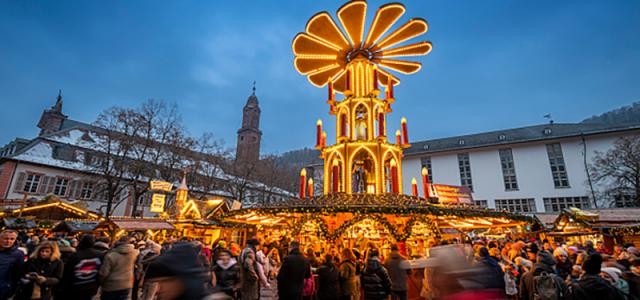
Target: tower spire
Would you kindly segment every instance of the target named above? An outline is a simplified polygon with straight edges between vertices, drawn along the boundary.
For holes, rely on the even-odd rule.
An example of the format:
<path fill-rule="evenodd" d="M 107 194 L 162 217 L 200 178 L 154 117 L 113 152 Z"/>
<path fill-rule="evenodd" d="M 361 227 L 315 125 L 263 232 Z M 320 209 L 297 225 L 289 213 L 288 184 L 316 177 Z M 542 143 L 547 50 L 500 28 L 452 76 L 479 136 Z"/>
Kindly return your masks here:
<path fill-rule="evenodd" d="M 256 86 L 256 82 L 254 79 L 253 84 L 252 91 L 252 95 L 255 96 Z"/>
<path fill-rule="evenodd" d="M 59 91 L 59 92 L 54 105 L 52 108 L 52 111 L 55 112 L 61 113 L 62 111 L 62 92 L 60 88 Z"/>

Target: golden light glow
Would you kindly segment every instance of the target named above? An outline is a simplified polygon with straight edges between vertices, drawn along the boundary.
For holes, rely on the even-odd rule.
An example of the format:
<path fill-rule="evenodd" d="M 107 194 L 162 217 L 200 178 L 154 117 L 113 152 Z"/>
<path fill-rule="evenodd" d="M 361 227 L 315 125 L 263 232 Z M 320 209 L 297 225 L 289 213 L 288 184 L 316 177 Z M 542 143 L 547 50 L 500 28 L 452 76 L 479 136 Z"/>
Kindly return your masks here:
<path fill-rule="evenodd" d="M 424 176 L 428 176 L 428 169 L 425 167 L 423 167 L 421 171 L 421 174 Z"/>
<path fill-rule="evenodd" d="M 413 177 L 411 181 L 412 186 L 413 185 L 417 185 L 417 181 L 415 177 Z"/>
<path fill-rule="evenodd" d="M 346 82 L 347 78 L 345 70 L 350 62 L 359 57 L 367 60 L 369 65 L 374 64 L 395 71 L 406 74 L 411 74 L 420 70 L 421 64 L 417 62 L 388 59 L 394 57 L 422 56 L 429 53 L 432 47 L 431 43 L 425 41 L 391 48 L 427 32 L 428 26 L 425 20 L 417 18 L 409 21 L 385 37 L 383 37 L 405 12 L 405 8 L 402 4 L 396 3 L 387 4 L 379 7 L 375 14 L 368 32 L 364 40 L 367 2 L 359 0 L 349 2 L 338 9 L 337 16 L 342 29 L 327 12 L 321 12 L 310 18 L 303 33 L 299 33 L 293 40 L 292 49 L 295 56 L 294 65 L 298 72 L 307 76 L 308 80 L 315 86 L 321 87 L 332 81 L 334 85 L 334 91 L 344 93 L 347 87 Z M 372 88 L 372 78 L 366 77 L 353 76 L 349 81 L 363 80 L 358 86 L 360 95 L 369 93 Z M 400 82 L 396 77 L 379 69 L 378 80 L 383 85 L 391 84 L 396 85 Z M 363 71 L 371 74 L 371 67 L 365 67 Z M 367 87 L 365 91 L 361 89 Z"/>
<path fill-rule="evenodd" d="M 321 126 L 323 125 L 321 124 L 323 124 L 321 119 L 318 119 L 316 123 L 316 125 Z"/>
<path fill-rule="evenodd" d="M 401 123 L 404 124 L 408 123 L 407 122 L 406 118 L 404 117 L 401 118 Z"/>
<path fill-rule="evenodd" d="M 300 175 L 306 177 L 307 173 L 305 168 L 303 168 L 300 173 Z"/>

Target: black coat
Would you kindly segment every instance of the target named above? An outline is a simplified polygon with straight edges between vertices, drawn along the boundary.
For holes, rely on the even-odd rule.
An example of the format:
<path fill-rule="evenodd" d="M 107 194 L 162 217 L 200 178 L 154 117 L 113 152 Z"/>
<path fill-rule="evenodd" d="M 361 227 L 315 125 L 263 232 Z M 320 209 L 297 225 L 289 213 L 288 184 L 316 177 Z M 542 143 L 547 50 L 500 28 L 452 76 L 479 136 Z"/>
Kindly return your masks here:
<path fill-rule="evenodd" d="M 60 260 L 53 261 L 36 258 L 37 259 L 29 259 L 24 265 L 22 275 L 24 279 L 26 274 L 33 273 L 46 277 L 46 281 L 40 285 L 41 291 L 41 300 L 47 300 L 52 299 L 52 288 L 58 285 L 63 275 L 63 262 Z M 34 286 L 34 281 L 29 281 L 26 283 L 22 284 L 15 298 L 16 299 L 31 299 Z"/>
<path fill-rule="evenodd" d="M 311 277 L 311 271 L 309 262 L 297 248 L 292 251 L 283 259 L 281 267 L 277 276 L 279 299 L 298 299 L 302 297 L 304 283 L 304 279 Z"/>
<path fill-rule="evenodd" d="M 20 278 L 24 260 L 24 253 L 18 249 L 17 245 L 12 246 L 14 247 L 0 251 L 0 299 L 6 299 L 13 295 L 14 292 L 18 285 L 19 278 Z"/>
<path fill-rule="evenodd" d="M 361 284 L 364 291 L 364 296 L 365 300 L 386 299 L 391 290 L 391 281 L 387 270 L 383 267 L 378 258 L 369 258 L 366 266 L 361 275 Z"/>
<path fill-rule="evenodd" d="M 339 285 L 340 276 L 338 268 L 333 264 L 327 264 L 325 263 L 319 267 L 317 272 L 318 276 L 318 281 L 317 298 L 320 300 L 329 300 L 338 299 L 340 294 Z"/>
<path fill-rule="evenodd" d="M 572 292 L 572 298 L 578 300 L 578 299 L 583 300 L 625 300 L 624 296 L 612 285 L 597 275 L 584 274 L 578 281 L 577 283 L 573 284 L 571 288 Z"/>
<path fill-rule="evenodd" d="M 526 273 L 522 276 L 521 281 L 519 287 L 519 297 L 523 300 L 534 299 L 534 288 L 535 277 L 540 275 L 544 272 L 553 275 L 557 286 L 559 287 L 561 296 L 563 299 L 566 298 L 569 293 L 566 285 L 563 279 L 556 275 L 555 270 L 549 265 L 540 263 L 536 263 L 533 270 Z"/>
<path fill-rule="evenodd" d="M 216 291 L 221 291 L 231 296 L 235 295 L 235 291 L 239 288 L 239 284 L 241 279 L 240 274 L 240 268 L 235 259 L 233 259 L 228 266 L 222 266 L 220 262 L 215 262 L 212 270 L 215 275 L 216 281 L 216 286 L 214 287 Z"/>
<path fill-rule="evenodd" d="M 70 255 L 65 265 L 63 279 L 61 283 L 57 288 L 60 292 L 56 293 L 56 298 L 73 299 L 85 299 L 96 294 L 99 286 L 98 279 L 98 273 L 102 263 L 103 253 L 95 248 L 83 248 Z"/>

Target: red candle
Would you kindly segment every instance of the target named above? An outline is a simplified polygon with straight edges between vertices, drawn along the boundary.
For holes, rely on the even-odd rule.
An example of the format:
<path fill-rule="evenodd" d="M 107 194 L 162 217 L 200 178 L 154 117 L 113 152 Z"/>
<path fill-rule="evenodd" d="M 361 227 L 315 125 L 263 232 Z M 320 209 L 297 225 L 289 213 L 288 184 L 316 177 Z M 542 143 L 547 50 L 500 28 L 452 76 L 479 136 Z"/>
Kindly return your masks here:
<path fill-rule="evenodd" d="M 387 87 L 388 94 L 388 98 L 394 98 L 393 82 L 392 82 L 391 78 L 387 79 L 389 80 Z"/>
<path fill-rule="evenodd" d="M 309 178 L 308 183 L 308 189 L 307 187 L 308 193 L 308 197 L 311 198 L 314 196 L 313 178 Z"/>
<path fill-rule="evenodd" d="M 412 196 L 417 197 L 418 197 L 418 189 L 417 182 L 415 178 L 412 178 L 411 184 L 412 186 Z"/>
<path fill-rule="evenodd" d="M 391 160 L 390 165 L 391 176 L 392 182 L 391 181 L 392 189 L 392 193 L 396 194 L 399 193 L 398 180 L 397 164 L 396 164 L 395 160 Z"/>
<path fill-rule="evenodd" d="M 331 80 L 328 85 L 328 99 L 329 101 L 333 101 L 334 99 L 333 82 Z"/>
<path fill-rule="evenodd" d="M 374 69 L 373 72 L 373 88 L 374 90 L 378 90 L 378 71 Z"/>
<path fill-rule="evenodd" d="M 325 147 L 326 145 L 326 132 L 323 131 L 322 133 L 321 140 L 321 147 Z"/>
<path fill-rule="evenodd" d="M 332 191 L 333 193 L 337 193 L 339 188 L 339 167 L 337 161 L 335 161 L 333 162 L 332 171 Z"/>
<path fill-rule="evenodd" d="M 402 136 L 403 140 L 403 144 L 409 144 L 408 139 L 407 123 L 406 118 L 403 117 L 401 120 Z"/>
<path fill-rule="evenodd" d="M 430 197 L 429 180 L 428 175 L 428 169 L 425 167 L 423 167 L 422 170 L 422 181 L 424 192 L 424 197 L 425 199 L 429 199 Z"/>
<path fill-rule="evenodd" d="M 402 142 L 401 139 L 401 134 L 400 130 L 397 130 L 395 136 L 396 134 L 396 143 L 399 147 L 400 146 Z"/>
<path fill-rule="evenodd" d="M 303 168 L 300 173 L 300 186 L 299 197 L 301 198 L 305 198 L 306 184 L 306 169 Z"/>
<path fill-rule="evenodd" d="M 321 146 L 322 127 L 322 121 L 319 119 L 318 118 L 317 125 L 316 140 L 316 144 L 317 146 Z"/>
<path fill-rule="evenodd" d="M 378 136 L 380 137 L 384 137 L 385 135 L 385 129 L 384 122 L 385 118 L 384 113 L 380 112 L 378 115 Z"/>
<path fill-rule="evenodd" d="M 340 123 L 340 136 L 342 137 L 346 136 L 347 117 L 347 116 L 348 115 L 344 114 L 345 113 L 341 114 Z"/>

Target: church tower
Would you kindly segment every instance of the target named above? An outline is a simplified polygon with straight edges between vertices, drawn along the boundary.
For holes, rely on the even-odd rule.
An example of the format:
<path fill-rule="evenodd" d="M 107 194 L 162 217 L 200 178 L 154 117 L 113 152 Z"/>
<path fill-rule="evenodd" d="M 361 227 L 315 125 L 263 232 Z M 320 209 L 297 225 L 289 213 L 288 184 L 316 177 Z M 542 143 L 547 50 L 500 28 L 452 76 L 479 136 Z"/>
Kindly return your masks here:
<path fill-rule="evenodd" d="M 62 113 L 62 101 L 61 90 L 60 90 L 55 103 L 50 109 L 43 111 L 42 115 L 37 125 L 41 130 L 39 134 L 40 136 L 49 134 L 58 131 L 61 127 L 65 119 L 68 117 Z"/>
<path fill-rule="evenodd" d="M 240 163 L 252 163 L 259 160 L 260 150 L 260 145 L 262 133 L 259 128 L 260 115 L 261 111 L 259 105 L 257 96 L 255 94 L 255 82 L 254 82 L 252 94 L 248 98 L 243 110 L 242 126 L 237 133 L 236 161 Z"/>

